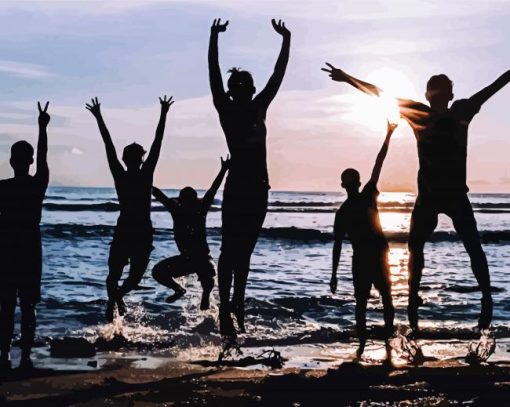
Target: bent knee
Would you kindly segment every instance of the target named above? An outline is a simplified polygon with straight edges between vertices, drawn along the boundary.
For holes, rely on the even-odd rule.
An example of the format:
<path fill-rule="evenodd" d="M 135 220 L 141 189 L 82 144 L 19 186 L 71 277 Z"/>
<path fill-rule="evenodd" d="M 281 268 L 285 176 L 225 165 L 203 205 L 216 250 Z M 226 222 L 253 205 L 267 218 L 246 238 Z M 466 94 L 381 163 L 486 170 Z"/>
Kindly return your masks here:
<path fill-rule="evenodd" d="M 213 289 L 214 285 L 214 278 L 210 277 L 205 278 L 201 279 L 201 284 L 204 291 L 208 291 L 209 292 Z"/>

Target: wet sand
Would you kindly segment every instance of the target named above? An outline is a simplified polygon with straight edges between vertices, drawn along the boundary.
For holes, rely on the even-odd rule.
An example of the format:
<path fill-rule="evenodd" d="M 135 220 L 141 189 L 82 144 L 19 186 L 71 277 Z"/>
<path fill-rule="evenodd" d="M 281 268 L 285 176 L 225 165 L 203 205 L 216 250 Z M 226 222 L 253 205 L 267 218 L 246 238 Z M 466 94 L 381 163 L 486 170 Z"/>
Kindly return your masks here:
<path fill-rule="evenodd" d="M 60 369 L 40 369 L 24 374 L 15 369 L 1 380 L 0 403 L 9 405 L 80 406 L 148 406 L 163 405 L 174 406 L 187 405 L 255 406 L 266 405 L 289 406 L 346 405 L 447 405 L 453 403 L 467 403 L 471 405 L 508 405 L 510 398 L 510 367 L 507 344 L 499 345 L 499 350 L 491 357 L 492 361 L 482 366 L 470 366 L 460 357 L 442 359 L 431 357 L 419 367 L 402 362 L 392 367 L 385 366 L 380 358 L 381 346 L 374 344 L 368 348 L 364 359 L 358 363 L 348 359 L 354 348 L 349 344 L 337 345 L 333 347 L 303 346 L 294 347 L 291 354 L 280 348 L 283 357 L 288 357 L 282 368 L 274 369 L 259 364 L 243 368 L 214 365 L 215 358 L 202 358 L 195 355 L 191 361 L 179 361 L 162 353 L 110 352 L 97 354 L 93 359 L 63 360 Z M 256 356 L 260 349 L 252 349 L 250 353 Z M 466 350 L 465 343 L 458 350 Z M 441 354 L 441 346 L 434 346 Z"/>

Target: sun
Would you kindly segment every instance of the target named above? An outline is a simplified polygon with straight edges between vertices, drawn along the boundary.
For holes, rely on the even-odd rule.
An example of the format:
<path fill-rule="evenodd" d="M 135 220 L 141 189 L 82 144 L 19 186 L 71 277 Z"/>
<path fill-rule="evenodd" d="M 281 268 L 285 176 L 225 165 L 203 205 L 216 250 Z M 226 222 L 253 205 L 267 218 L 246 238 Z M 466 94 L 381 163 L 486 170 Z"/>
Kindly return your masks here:
<path fill-rule="evenodd" d="M 381 68 L 370 72 L 364 80 L 377 86 L 384 90 L 379 97 L 372 97 L 359 92 L 352 95 L 350 99 L 351 105 L 351 110 L 346 113 L 343 118 L 365 125 L 371 130 L 378 132 L 384 132 L 386 129 L 386 120 L 397 124 L 400 119 L 400 115 L 397 100 L 398 97 L 416 99 L 417 93 L 415 88 L 407 76 L 402 72 L 393 68 Z"/>

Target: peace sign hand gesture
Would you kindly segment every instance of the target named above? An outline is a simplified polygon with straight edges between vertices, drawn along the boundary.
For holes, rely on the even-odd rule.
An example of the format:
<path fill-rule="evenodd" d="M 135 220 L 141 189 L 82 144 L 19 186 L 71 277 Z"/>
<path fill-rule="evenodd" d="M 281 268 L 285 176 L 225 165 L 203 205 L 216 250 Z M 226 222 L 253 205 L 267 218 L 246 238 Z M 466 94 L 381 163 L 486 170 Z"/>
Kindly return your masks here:
<path fill-rule="evenodd" d="M 45 105 L 44 109 L 41 108 L 41 105 L 39 101 L 37 104 L 38 106 L 39 116 L 38 118 L 39 126 L 44 127 L 46 127 L 50 121 L 50 116 L 47 112 L 47 111 L 49 104 L 49 100 Z"/>
<path fill-rule="evenodd" d="M 322 71 L 329 73 L 332 80 L 341 82 L 346 80 L 346 76 L 344 72 L 340 69 L 336 68 L 331 64 L 326 62 L 325 64 L 329 67 L 327 68 L 321 68 Z"/>

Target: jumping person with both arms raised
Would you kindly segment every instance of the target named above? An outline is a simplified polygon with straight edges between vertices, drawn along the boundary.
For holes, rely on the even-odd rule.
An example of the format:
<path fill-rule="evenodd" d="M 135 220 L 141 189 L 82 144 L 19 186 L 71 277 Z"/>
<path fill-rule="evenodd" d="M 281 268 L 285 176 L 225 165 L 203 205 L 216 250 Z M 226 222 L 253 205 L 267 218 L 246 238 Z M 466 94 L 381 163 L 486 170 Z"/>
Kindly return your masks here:
<path fill-rule="evenodd" d="M 209 297 L 214 285 L 215 265 L 208 246 L 206 232 L 206 218 L 218 189 L 222 182 L 230 164 L 230 159 L 226 160 L 221 159 L 221 168 L 210 188 L 201 199 L 197 198 L 197 191 L 191 187 L 186 187 L 181 190 L 178 198 L 168 198 L 160 189 L 153 187 L 153 195 L 171 214 L 173 222 L 174 239 L 181 254 L 164 260 L 155 265 L 152 271 L 153 277 L 161 284 L 174 290 L 174 294 L 167 298 L 166 302 L 171 303 L 182 297 L 187 291 L 174 280 L 175 278 L 196 273 L 203 289 L 200 309 L 205 310 L 209 308 Z"/>
<path fill-rule="evenodd" d="M 345 170 L 341 175 L 342 187 L 346 189 L 348 197 L 336 213 L 334 228 L 333 266 L 330 287 L 333 294 L 337 290 L 337 274 L 343 238 L 348 235 L 353 249 L 352 272 L 356 305 L 355 311 L 356 327 L 360 345 L 356 355 L 360 357 L 364 350 L 367 336 L 366 331 L 366 310 L 372 284 L 379 291 L 384 309 L 385 335 L 387 340 L 393 333 L 394 308 L 392 302 L 388 260 L 388 244 L 381 226 L 377 205 L 378 190 L 377 185 L 384 160 L 386 156 L 391 136 L 397 125 L 388 123 L 388 127 L 385 141 L 377 157 L 370 179 L 360 193 L 360 175 L 357 170 L 350 168 Z"/>
<path fill-rule="evenodd" d="M 425 96 L 431 106 L 407 99 L 398 99 L 401 114 L 411 126 L 416 137 L 419 161 L 418 184 L 418 194 L 411 218 L 409 242 L 409 292 L 408 317 L 412 330 L 418 330 L 418 307 L 423 304 L 418 294 L 424 263 L 424 246 L 437 226 L 438 214 L 443 213 L 451 218 L 456 231 L 470 257 L 472 270 L 482 294 L 480 316 L 477 327 L 484 329 L 490 326 L 493 308 L 488 263 L 481 244 L 472 207 L 467 193 L 469 189 L 466 183 L 466 167 L 468 132 L 468 126 L 483 104 L 510 81 L 510 71 L 507 71 L 491 84 L 468 98 L 456 100 L 449 106 L 450 102 L 453 98 L 453 82 L 444 74 L 432 76 L 428 82 Z M 359 80 L 327 63 L 328 68 L 323 68 L 334 81 L 345 82 L 370 95 L 379 95 L 383 91 L 372 84 Z"/>
<path fill-rule="evenodd" d="M 281 50 L 273 73 L 264 89 L 256 97 L 253 78 L 249 72 L 233 68 L 228 81 L 228 91 L 225 93 L 218 57 L 218 34 L 227 30 L 228 21 L 222 25 L 219 19 L 214 21 L 211 30 L 208 59 L 209 63 L 209 76 L 214 105 L 217 110 L 231 156 L 231 164 L 224 190 L 222 208 L 222 244 L 218 267 L 218 279 L 220 295 L 220 332 L 224 338 L 235 339 L 236 335 L 231 315 L 231 311 L 235 315 L 240 331 L 244 333 L 244 309 L 245 293 L 251 258 L 267 212 L 269 184 L 266 157 L 266 113 L 282 82 L 288 61 L 291 35 L 283 22 L 272 20 L 273 29 L 283 37 Z M 234 288 L 232 298 L 231 293 L 232 280 L 234 280 Z"/>
<path fill-rule="evenodd" d="M 49 181 L 49 170 L 47 160 L 47 127 L 51 118 L 47 112 L 49 102 L 47 102 L 43 110 L 38 102 L 39 116 L 38 120 L 39 128 L 36 163 L 37 167 L 35 175 L 31 176 L 28 171 L 33 162 L 34 149 L 27 141 L 18 141 L 11 146 L 10 164 L 14 171 L 14 177 L 0 181 L 0 350 L 0 370 L 7 370 L 11 368 L 10 351 L 14 328 L 16 303 L 18 299 L 21 311 L 21 337 L 20 344 L 21 352 L 20 368 L 29 369 L 33 368 L 30 356 L 34 341 L 36 325 L 36 305 L 41 299 L 42 255 L 40 224 L 43 201 Z"/>
<path fill-rule="evenodd" d="M 161 113 L 154 140 L 147 158 L 144 163 L 143 158 L 145 152 L 143 147 L 135 143 L 130 144 L 124 148 L 122 159 L 126 166 L 125 170 L 117 157 L 115 148 L 108 130 L 103 119 L 97 98 L 93 99 L 91 103 L 86 105 L 97 120 L 98 126 L 105 145 L 108 163 L 113 177 L 120 207 L 120 213 L 111 244 L 108 262 L 109 272 L 106 282 L 107 286 L 108 301 L 105 315 L 107 322 L 113 322 L 115 305 L 117 305 L 119 315 L 124 315 L 126 308 L 123 298 L 128 292 L 136 288 L 141 280 L 149 262 L 149 257 L 152 250 L 153 232 L 150 214 L 151 210 L 151 194 L 154 172 L 160 153 L 165 127 L 167 114 L 173 102 L 171 97 L 167 99 L 166 95 L 162 100 L 160 97 Z M 129 275 L 120 287 L 118 286 L 124 267 L 130 263 Z"/>

